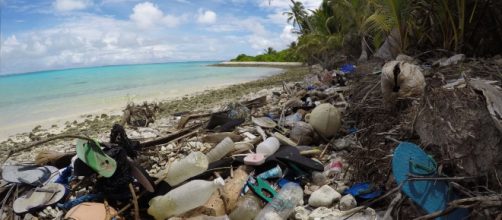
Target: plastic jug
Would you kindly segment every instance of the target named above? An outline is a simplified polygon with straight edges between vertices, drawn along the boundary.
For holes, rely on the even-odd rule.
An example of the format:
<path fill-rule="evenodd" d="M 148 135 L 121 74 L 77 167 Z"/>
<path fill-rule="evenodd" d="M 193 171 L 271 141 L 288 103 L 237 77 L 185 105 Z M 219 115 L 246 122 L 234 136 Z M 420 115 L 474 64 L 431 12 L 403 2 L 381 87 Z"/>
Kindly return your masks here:
<path fill-rule="evenodd" d="M 226 155 L 231 151 L 234 149 L 234 142 L 228 137 L 226 137 L 219 143 L 210 151 L 206 154 L 210 163 L 216 161 L 220 159 Z"/>
<path fill-rule="evenodd" d="M 264 157 L 267 157 L 273 154 L 279 149 L 280 145 L 280 144 L 279 140 L 275 137 L 269 137 L 264 141 L 257 145 L 256 152 L 256 153 L 264 155 Z"/>
<path fill-rule="evenodd" d="M 189 155 L 182 159 L 174 162 L 171 165 L 168 171 L 167 176 L 164 180 L 171 186 L 175 186 L 192 177 L 202 173 L 207 170 L 209 162 L 207 156 L 200 152 L 193 152 L 189 154 Z"/>
<path fill-rule="evenodd" d="M 149 202 L 148 214 L 152 215 L 157 220 L 163 220 L 173 216 L 179 215 L 198 207 L 206 203 L 212 194 L 220 187 L 224 186 L 224 181 L 222 178 L 218 178 L 213 181 L 197 180 L 193 180 L 172 190 L 165 195 L 152 198 Z"/>
<path fill-rule="evenodd" d="M 295 207 L 303 203 L 303 190 L 298 184 L 290 182 L 286 184 L 267 206 L 263 209 L 260 212 L 255 218 L 255 220 L 259 220 L 286 219 L 293 213 Z"/>

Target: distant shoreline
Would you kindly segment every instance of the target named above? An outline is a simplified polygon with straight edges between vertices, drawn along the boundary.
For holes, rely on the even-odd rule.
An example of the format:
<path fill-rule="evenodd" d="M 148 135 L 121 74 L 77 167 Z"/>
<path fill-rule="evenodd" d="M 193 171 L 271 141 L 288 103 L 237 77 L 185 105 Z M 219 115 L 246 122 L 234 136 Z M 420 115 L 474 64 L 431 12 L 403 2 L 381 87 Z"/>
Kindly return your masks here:
<path fill-rule="evenodd" d="M 278 68 L 293 67 L 302 67 L 304 64 L 300 62 L 261 62 L 253 61 L 243 62 L 225 61 L 217 64 L 213 64 L 210 66 L 230 67 L 274 67 Z"/>

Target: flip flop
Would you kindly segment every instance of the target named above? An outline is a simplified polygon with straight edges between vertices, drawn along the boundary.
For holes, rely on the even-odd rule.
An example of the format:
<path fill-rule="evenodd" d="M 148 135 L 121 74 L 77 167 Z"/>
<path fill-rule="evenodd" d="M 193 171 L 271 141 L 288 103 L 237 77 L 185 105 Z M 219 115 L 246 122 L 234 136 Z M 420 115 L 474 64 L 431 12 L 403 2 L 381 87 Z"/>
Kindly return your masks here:
<path fill-rule="evenodd" d="M 447 207 L 447 203 L 458 198 L 453 191 L 450 190 L 446 181 L 434 180 L 420 180 L 408 181 L 408 175 L 415 175 L 433 177 L 437 176 L 436 170 L 437 166 L 434 160 L 428 155 L 418 146 L 412 143 L 406 142 L 401 142 L 396 149 L 392 161 L 392 170 L 397 184 L 402 184 L 402 191 L 416 203 L 424 209 L 427 213 L 431 213 L 443 210 Z M 468 209 L 456 209 L 447 215 L 437 218 L 442 220 L 451 219 L 465 219 L 469 214 Z"/>
<path fill-rule="evenodd" d="M 96 141 L 92 142 L 86 141 L 88 140 L 77 139 L 76 148 L 78 158 L 87 165 L 93 170 L 99 174 L 104 177 L 111 177 L 114 173 L 117 167 L 116 161 L 105 153 L 100 147 L 99 143 Z"/>
<path fill-rule="evenodd" d="M 16 199 L 13 204 L 13 209 L 15 213 L 20 214 L 33 211 L 55 204 L 63 198 L 65 194 L 65 189 L 64 185 L 56 183 L 49 183 L 42 187 L 36 188 L 32 191 L 29 192 L 21 197 Z"/>
<path fill-rule="evenodd" d="M 382 191 L 375 186 L 375 185 L 368 183 L 356 183 L 349 188 L 344 191 L 344 194 L 350 194 L 359 199 L 363 199 L 364 200 L 376 198 L 382 194 Z"/>
<path fill-rule="evenodd" d="M 5 181 L 13 183 L 21 183 L 30 185 L 35 186 L 40 186 L 48 182 L 54 174 L 58 173 L 58 168 L 51 166 L 44 166 L 40 167 L 35 165 L 8 165 L 3 167 L 2 176 Z"/>
<path fill-rule="evenodd" d="M 277 126 L 277 123 L 273 120 L 268 117 L 261 117 L 257 118 L 253 117 L 251 119 L 253 123 L 261 127 L 266 128 L 273 128 Z"/>
<path fill-rule="evenodd" d="M 85 202 L 74 207 L 69 210 L 65 215 L 64 219 L 69 220 L 101 220 L 110 219 L 110 217 L 117 215 L 117 211 L 113 207 L 109 206 L 105 206 L 105 204 L 101 203 Z"/>
<path fill-rule="evenodd" d="M 301 155 L 298 149 L 298 148 L 291 146 L 281 146 L 279 149 L 273 156 L 279 160 L 285 163 L 291 163 L 296 165 L 305 170 L 312 171 L 317 171 L 322 172 L 324 171 L 324 167 L 322 164 L 315 161 L 307 157 Z"/>
<path fill-rule="evenodd" d="M 323 172 L 325 167 L 321 164 L 311 159 L 300 154 L 299 150 L 295 147 L 291 146 L 283 145 L 272 155 L 266 158 L 264 163 L 273 162 L 278 162 L 281 164 L 292 164 L 296 165 L 304 170 L 309 171 L 316 171 Z M 237 156 L 234 160 L 241 163 L 245 163 L 245 156 Z"/>

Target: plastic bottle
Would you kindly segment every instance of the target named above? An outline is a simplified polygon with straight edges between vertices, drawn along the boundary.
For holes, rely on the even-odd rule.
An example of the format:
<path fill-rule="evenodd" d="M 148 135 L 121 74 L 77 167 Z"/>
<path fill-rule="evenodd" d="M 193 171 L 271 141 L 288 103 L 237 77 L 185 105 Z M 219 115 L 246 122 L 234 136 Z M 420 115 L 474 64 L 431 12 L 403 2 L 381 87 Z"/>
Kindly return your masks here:
<path fill-rule="evenodd" d="M 224 181 L 222 178 L 218 178 L 213 181 L 197 180 L 193 180 L 179 187 L 172 190 L 165 195 L 152 198 L 149 202 L 148 214 L 152 215 L 157 220 L 163 220 L 173 216 L 179 215 L 206 203 L 215 190 L 224 185 Z"/>
<path fill-rule="evenodd" d="M 210 163 L 218 160 L 225 156 L 227 154 L 234 149 L 234 143 L 231 138 L 227 137 L 226 137 L 211 150 L 206 155 Z"/>
<path fill-rule="evenodd" d="M 295 207 L 303 203 L 303 190 L 298 184 L 294 183 L 287 183 L 266 207 L 260 211 L 260 212 L 255 218 L 255 220 L 259 220 L 286 219 L 293 213 Z"/>
<path fill-rule="evenodd" d="M 294 125 L 294 123 L 301 121 L 303 117 L 302 113 L 298 112 L 295 113 L 290 115 L 289 115 L 284 118 L 284 121 L 285 125 L 292 126 Z"/>
<path fill-rule="evenodd" d="M 278 139 L 274 137 L 270 137 L 263 141 L 262 143 L 258 144 L 256 149 L 256 153 L 264 155 L 264 157 L 267 157 L 273 154 L 279 149 L 280 145 L 280 143 Z"/>
<path fill-rule="evenodd" d="M 237 203 L 236 208 L 231 212 L 229 216 L 231 220 L 252 220 L 260 211 L 261 210 L 260 203 L 259 199 L 257 197 L 248 194 L 240 198 L 239 199 Z"/>
<path fill-rule="evenodd" d="M 236 142 L 234 145 L 234 153 L 238 154 L 239 153 L 248 152 L 250 150 L 254 149 L 254 145 L 252 143 L 246 142 Z"/>
<path fill-rule="evenodd" d="M 272 178 L 278 178 L 282 177 L 283 173 L 282 170 L 278 164 L 277 166 L 271 169 L 257 175 L 257 178 L 267 179 Z"/>
<path fill-rule="evenodd" d="M 192 177 L 202 173 L 207 170 L 209 162 L 207 156 L 200 152 L 193 152 L 189 154 L 189 155 L 182 159 L 172 163 L 168 171 L 167 176 L 164 180 L 171 186 L 175 186 Z"/>

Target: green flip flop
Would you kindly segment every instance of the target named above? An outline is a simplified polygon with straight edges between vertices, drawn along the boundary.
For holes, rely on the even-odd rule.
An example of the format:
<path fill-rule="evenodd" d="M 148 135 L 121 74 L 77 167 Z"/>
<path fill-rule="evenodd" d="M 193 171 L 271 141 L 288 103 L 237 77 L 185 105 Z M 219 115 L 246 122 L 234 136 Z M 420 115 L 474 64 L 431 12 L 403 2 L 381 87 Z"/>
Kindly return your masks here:
<path fill-rule="evenodd" d="M 93 170 L 103 177 L 111 177 L 114 173 L 117 167 L 116 161 L 112 158 L 106 154 L 104 152 L 97 141 L 92 142 L 87 140 L 77 139 L 76 145 L 77 157 L 81 160 Z"/>

